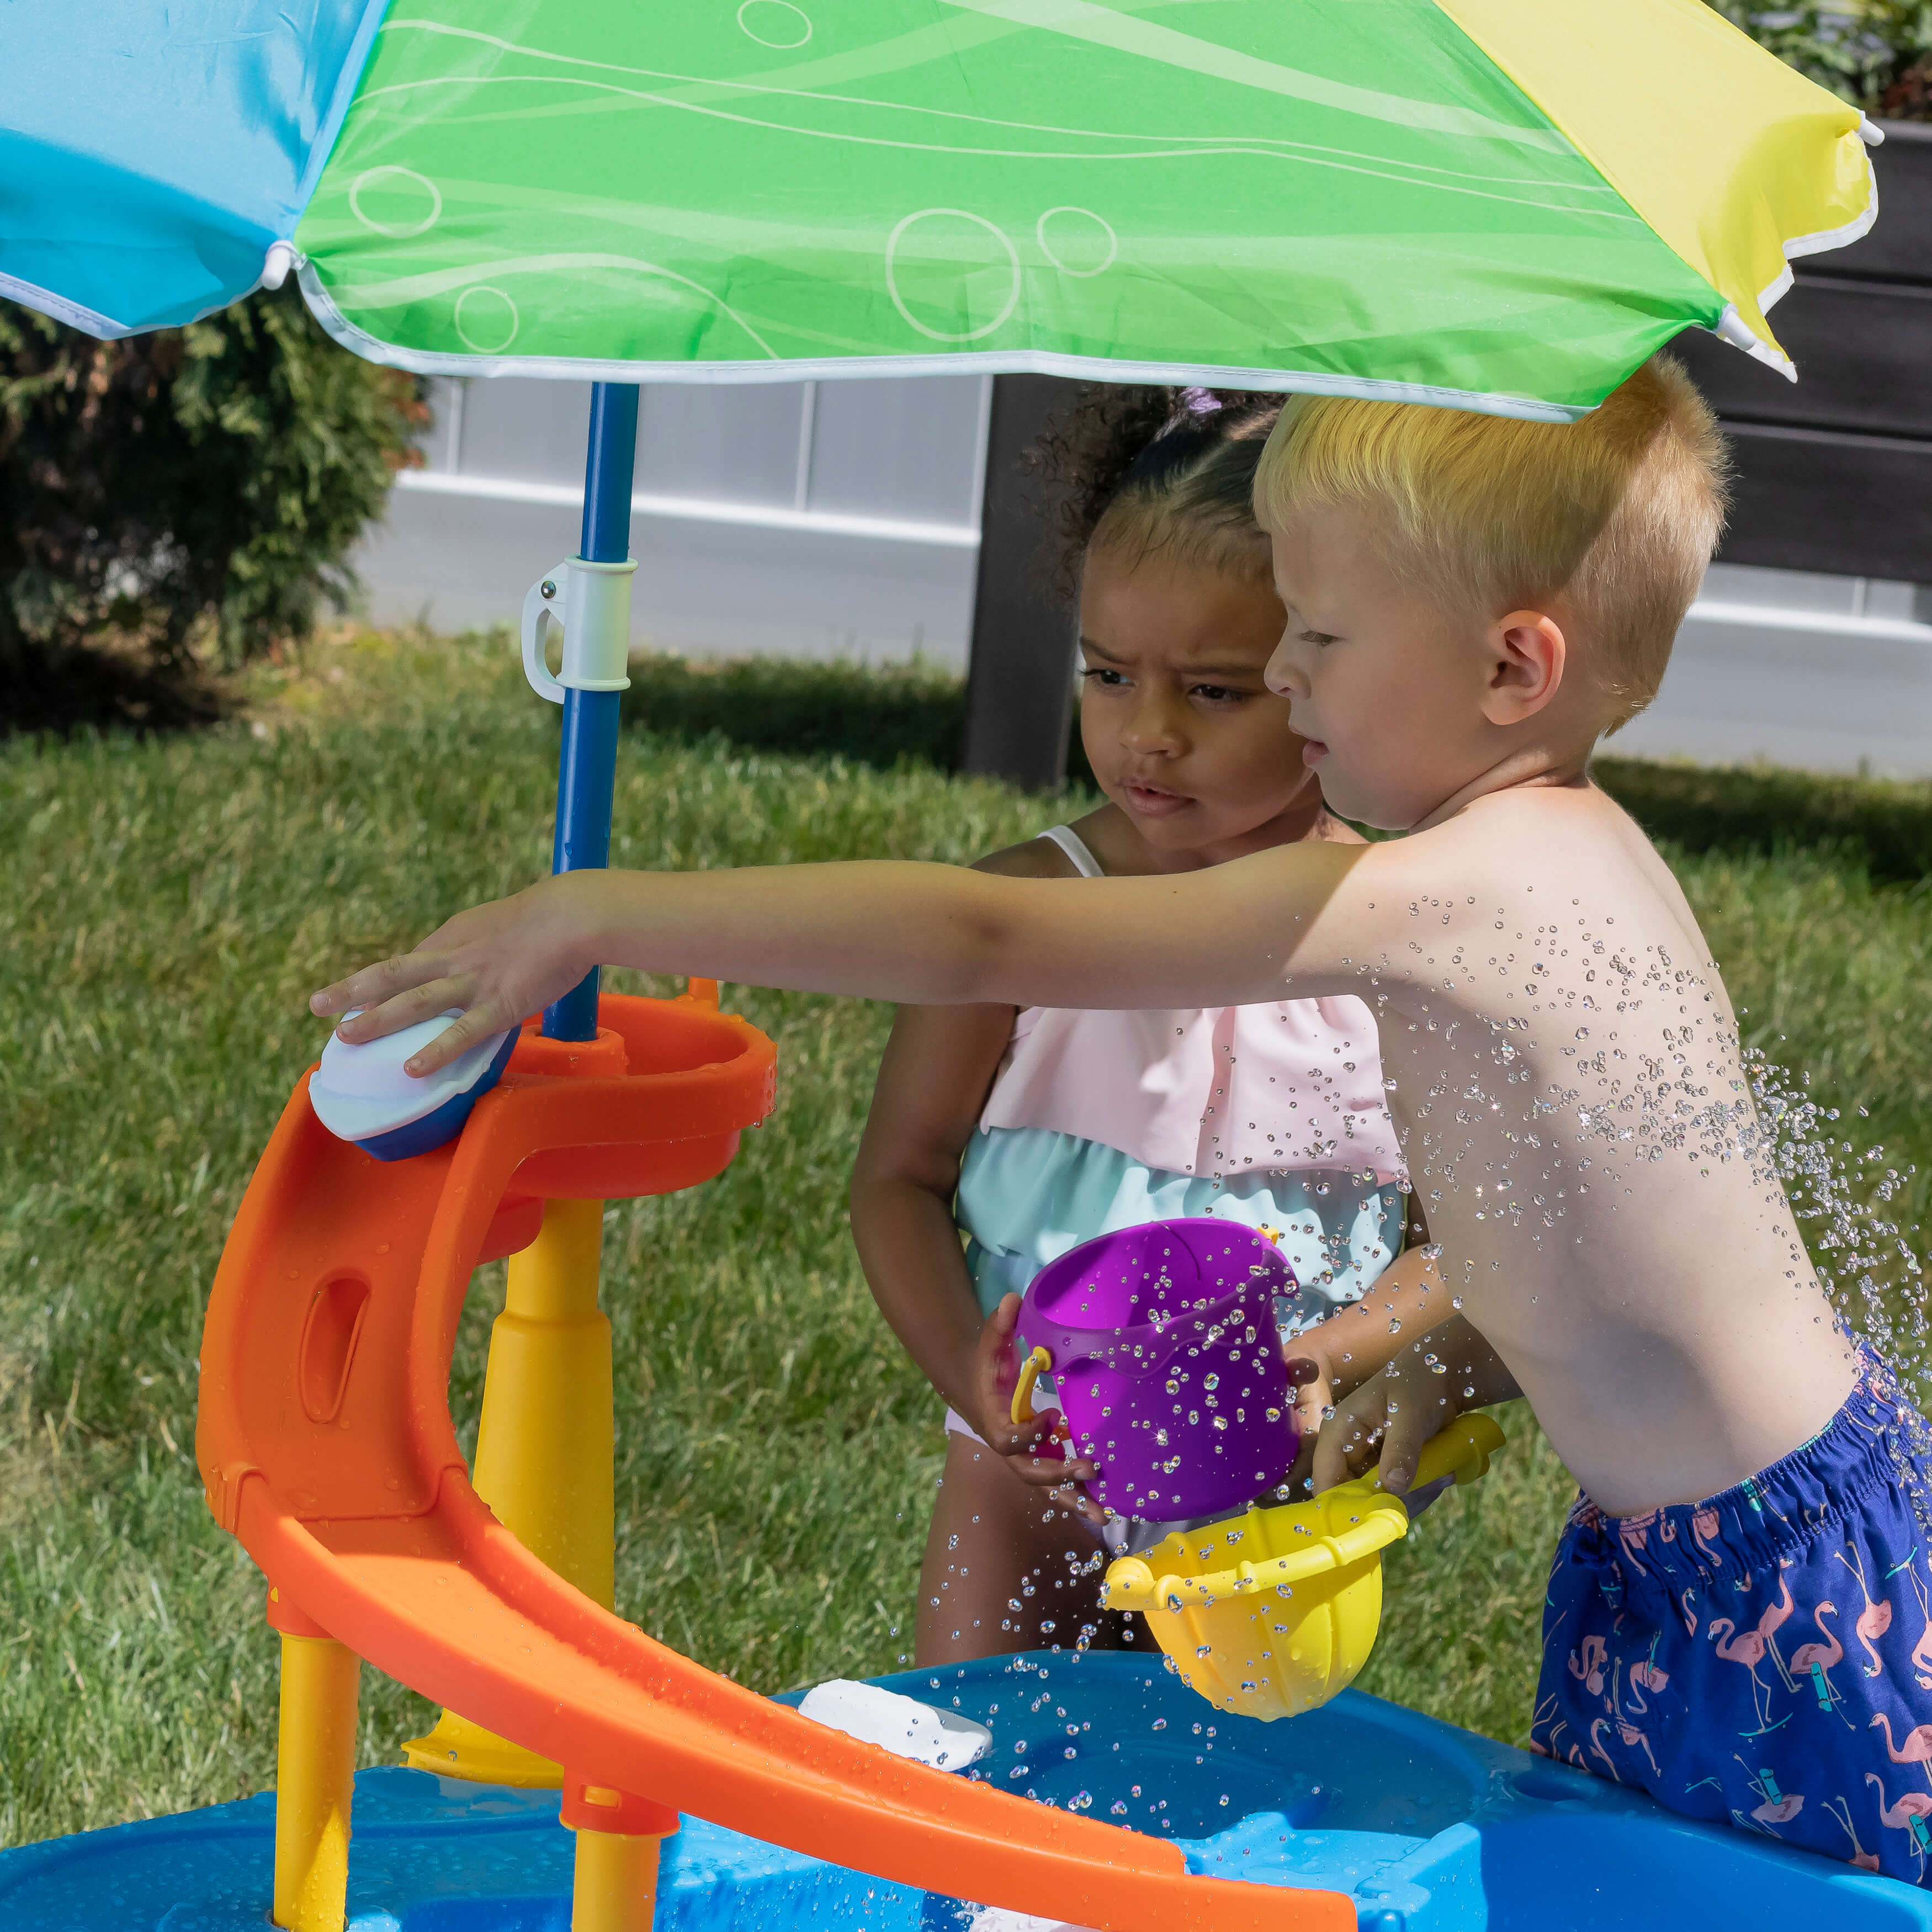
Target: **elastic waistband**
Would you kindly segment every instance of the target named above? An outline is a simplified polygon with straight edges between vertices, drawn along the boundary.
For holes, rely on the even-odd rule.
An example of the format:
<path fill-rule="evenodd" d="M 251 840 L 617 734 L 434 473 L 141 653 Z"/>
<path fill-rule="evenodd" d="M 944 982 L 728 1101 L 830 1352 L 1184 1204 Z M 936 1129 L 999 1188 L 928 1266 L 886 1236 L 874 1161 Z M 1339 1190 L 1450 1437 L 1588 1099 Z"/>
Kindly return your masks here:
<path fill-rule="evenodd" d="M 1564 1548 L 1574 1563 L 1614 1563 L 1631 1575 L 1650 1576 L 1676 1589 L 1796 1556 L 1825 1531 L 1860 1512 L 1861 1504 L 1876 1488 L 1899 1486 L 1900 1474 L 1892 1438 L 1906 1418 L 1918 1415 L 1884 1362 L 1861 1345 L 1858 1379 L 1840 1410 L 1820 1433 L 1759 1474 L 1708 1499 L 1622 1517 L 1608 1516 L 1580 1496 L 1566 1526 Z"/>

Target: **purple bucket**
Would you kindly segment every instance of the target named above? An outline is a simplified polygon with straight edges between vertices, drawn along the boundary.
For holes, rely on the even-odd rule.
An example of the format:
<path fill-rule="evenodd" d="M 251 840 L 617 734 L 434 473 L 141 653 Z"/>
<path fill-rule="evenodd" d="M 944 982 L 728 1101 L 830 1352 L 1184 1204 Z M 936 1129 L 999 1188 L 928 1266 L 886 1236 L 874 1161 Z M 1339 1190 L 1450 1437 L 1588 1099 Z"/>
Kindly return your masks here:
<path fill-rule="evenodd" d="M 1118 1514 L 1147 1520 L 1172 1521 L 1239 1509 L 1286 1479 L 1299 1440 L 1274 1310 L 1274 1297 L 1294 1292 L 1294 1275 L 1268 1240 L 1240 1223 L 1200 1217 L 1154 1222 L 1106 1234 L 1080 1245 L 1040 1271 L 1024 1295 L 1018 1324 L 1022 1352 L 1044 1347 L 1075 1450 L 1100 1467 L 1088 1491 Z"/>

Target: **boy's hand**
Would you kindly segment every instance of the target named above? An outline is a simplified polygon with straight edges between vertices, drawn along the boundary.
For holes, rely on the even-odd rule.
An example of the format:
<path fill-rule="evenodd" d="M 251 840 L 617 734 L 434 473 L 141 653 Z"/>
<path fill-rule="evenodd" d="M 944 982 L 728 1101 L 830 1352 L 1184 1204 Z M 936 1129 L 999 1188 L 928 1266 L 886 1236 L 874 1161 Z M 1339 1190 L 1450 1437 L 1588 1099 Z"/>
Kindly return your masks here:
<path fill-rule="evenodd" d="M 492 1034 L 513 1028 L 573 988 L 596 962 L 594 940 L 600 874 L 585 872 L 550 877 L 509 898 L 465 910 L 446 922 L 411 952 L 363 969 L 312 995 L 310 1011 L 325 1018 L 355 1007 L 362 1010 L 337 1029 L 344 1042 L 359 1045 L 457 1007 L 462 1016 L 406 1064 L 406 1072 L 418 1078 L 430 1074 Z"/>
<path fill-rule="evenodd" d="M 1016 1426 L 1012 1419 L 1012 1400 L 1019 1376 L 1012 1342 L 1022 1304 L 1018 1294 L 1008 1294 L 986 1320 L 976 1345 L 971 1369 L 971 1406 L 962 1410 L 982 1437 L 1021 1480 L 1031 1486 L 1062 1492 L 1060 1500 L 1097 1526 L 1106 1521 L 1107 1511 L 1078 1486 L 1100 1474 L 1097 1466 L 1087 1458 L 1044 1456 L 1034 1452 L 1063 1432 L 1063 1418 L 1055 1409 L 1039 1412 L 1028 1423 Z"/>
<path fill-rule="evenodd" d="M 1400 1495 L 1412 1484 L 1421 1448 L 1465 1409 L 1511 1399 L 1520 1393 L 1509 1370 L 1474 1326 L 1460 1315 L 1430 1329 L 1341 1402 L 1317 1439 L 1312 1465 L 1313 1489 L 1318 1492 L 1358 1474 L 1378 1460 L 1383 1488 Z"/>
<path fill-rule="evenodd" d="M 1360 1474 L 1378 1460 L 1383 1488 L 1399 1494 L 1406 1490 L 1413 1478 L 1420 1448 L 1460 1412 L 1460 1378 L 1452 1390 L 1450 1375 L 1435 1373 L 1415 1349 L 1404 1352 L 1339 1404 L 1316 1442 L 1312 1468 L 1314 1491 L 1319 1492 Z"/>

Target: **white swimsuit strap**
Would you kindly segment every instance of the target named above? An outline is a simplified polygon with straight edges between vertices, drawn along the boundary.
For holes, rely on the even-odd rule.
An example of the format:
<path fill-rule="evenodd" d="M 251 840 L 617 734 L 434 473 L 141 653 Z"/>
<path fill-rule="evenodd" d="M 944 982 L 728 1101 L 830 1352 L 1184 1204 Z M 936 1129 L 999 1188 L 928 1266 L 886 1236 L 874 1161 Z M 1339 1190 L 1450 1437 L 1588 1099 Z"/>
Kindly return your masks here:
<path fill-rule="evenodd" d="M 1083 878 L 1097 878 L 1105 876 L 1102 868 L 1087 845 L 1070 826 L 1062 824 L 1046 828 L 1040 836 L 1058 847 Z"/>

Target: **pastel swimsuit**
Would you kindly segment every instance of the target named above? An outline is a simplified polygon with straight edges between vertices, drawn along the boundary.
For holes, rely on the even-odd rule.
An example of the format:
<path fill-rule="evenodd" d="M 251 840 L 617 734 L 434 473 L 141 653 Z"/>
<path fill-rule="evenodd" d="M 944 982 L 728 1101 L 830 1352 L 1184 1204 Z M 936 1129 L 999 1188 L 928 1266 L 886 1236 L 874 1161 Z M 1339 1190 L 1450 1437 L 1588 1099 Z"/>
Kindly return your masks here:
<path fill-rule="evenodd" d="M 1006 1292 L 1023 1293 L 1039 1270 L 1082 1240 L 1152 1220 L 1210 1214 L 1276 1230 L 1300 1292 L 1282 1313 L 1284 1333 L 1298 1332 L 1360 1296 L 1400 1248 L 1406 1171 L 1385 1102 L 1375 1022 L 1364 1003 L 1347 997 L 1207 1009 L 1113 1012 L 1028 1007 L 1021 1012 L 962 1162 L 955 1207 L 978 1300 L 988 1314 Z M 1069 827 L 1046 832 L 1085 878 L 1102 876 L 1090 851 Z M 964 1421 L 949 1411 L 948 1427 L 971 1435 Z"/>

